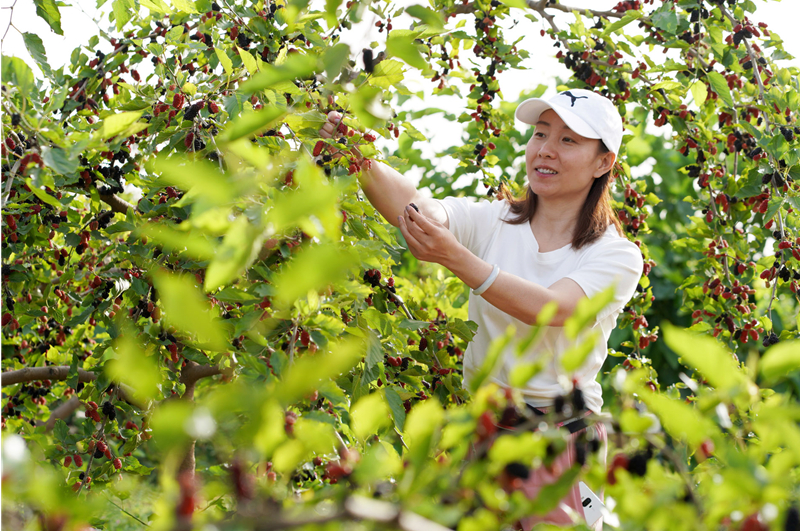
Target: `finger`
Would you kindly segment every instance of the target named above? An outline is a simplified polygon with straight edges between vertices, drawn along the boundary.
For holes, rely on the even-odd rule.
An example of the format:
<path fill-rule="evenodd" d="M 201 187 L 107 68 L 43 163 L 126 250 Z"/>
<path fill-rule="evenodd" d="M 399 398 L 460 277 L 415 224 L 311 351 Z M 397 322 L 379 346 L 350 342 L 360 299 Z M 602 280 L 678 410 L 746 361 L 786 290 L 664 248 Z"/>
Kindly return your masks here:
<path fill-rule="evenodd" d="M 409 206 L 408 208 L 410 215 L 414 216 L 414 221 L 425 233 L 430 234 L 438 230 L 447 230 L 442 223 L 434 219 L 428 217 L 420 212 L 417 212 L 414 208 Z"/>
<path fill-rule="evenodd" d="M 424 233 L 428 233 L 426 228 L 432 228 L 432 227 L 425 216 L 418 212 L 414 208 L 409 205 L 407 205 L 404 210 L 404 215 L 409 217 L 410 221 L 414 221 L 413 225 L 417 228 Z"/>
<path fill-rule="evenodd" d="M 327 119 L 329 123 L 336 124 L 340 121 L 342 116 L 339 112 L 335 111 L 330 111 L 327 116 Z"/>
<path fill-rule="evenodd" d="M 412 248 L 417 248 L 419 244 L 418 240 L 410 233 L 407 221 L 405 220 L 403 216 L 398 216 L 398 227 L 403 235 L 405 239 L 410 250 L 412 250 L 412 254 L 414 254 Z"/>
<path fill-rule="evenodd" d="M 409 233 L 417 240 L 421 242 L 428 237 L 428 234 L 413 220 L 410 217 L 411 214 L 407 211 L 404 211 L 403 213 Z"/>

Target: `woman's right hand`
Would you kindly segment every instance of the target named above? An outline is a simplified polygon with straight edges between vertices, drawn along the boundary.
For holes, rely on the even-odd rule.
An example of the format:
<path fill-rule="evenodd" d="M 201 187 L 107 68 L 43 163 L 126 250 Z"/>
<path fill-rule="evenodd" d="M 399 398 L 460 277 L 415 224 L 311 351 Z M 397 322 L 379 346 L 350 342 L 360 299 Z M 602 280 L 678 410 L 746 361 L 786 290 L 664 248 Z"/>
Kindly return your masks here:
<path fill-rule="evenodd" d="M 336 111 L 330 111 L 327 116 L 327 120 L 320 130 L 320 136 L 323 138 L 333 138 L 338 129 L 339 125 L 343 122 L 343 116 Z"/>
<path fill-rule="evenodd" d="M 326 121 L 320 130 L 320 136 L 325 139 L 345 137 L 346 138 L 354 136 L 355 131 L 347 127 L 343 121 L 343 115 L 336 111 L 332 111 L 328 113 Z M 342 149 L 336 149 L 329 145 L 324 146 L 330 153 L 333 157 L 341 157 L 346 155 L 348 150 L 352 158 L 354 158 L 356 163 L 360 166 L 363 161 L 363 157 L 357 147 L 353 146 L 348 149 L 343 144 Z"/>

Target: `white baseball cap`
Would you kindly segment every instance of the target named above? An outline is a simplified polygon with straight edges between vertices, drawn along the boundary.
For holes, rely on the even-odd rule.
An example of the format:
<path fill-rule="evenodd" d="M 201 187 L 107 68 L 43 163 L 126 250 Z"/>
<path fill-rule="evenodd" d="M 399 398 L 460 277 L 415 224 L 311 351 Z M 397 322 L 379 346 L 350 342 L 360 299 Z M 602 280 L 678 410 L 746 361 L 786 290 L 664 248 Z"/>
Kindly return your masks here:
<path fill-rule="evenodd" d="M 623 132 L 623 124 L 622 119 L 615 105 L 607 98 L 595 92 L 583 89 L 569 89 L 558 94 L 547 100 L 540 98 L 534 98 L 523 101 L 517 108 L 515 115 L 518 120 L 524 123 L 535 125 L 544 111 L 551 109 L 559 115 L 566 125 L 576 133 L 587 138 L 600 139 L 610 151 L 617 155 L 621 144 Z"/>

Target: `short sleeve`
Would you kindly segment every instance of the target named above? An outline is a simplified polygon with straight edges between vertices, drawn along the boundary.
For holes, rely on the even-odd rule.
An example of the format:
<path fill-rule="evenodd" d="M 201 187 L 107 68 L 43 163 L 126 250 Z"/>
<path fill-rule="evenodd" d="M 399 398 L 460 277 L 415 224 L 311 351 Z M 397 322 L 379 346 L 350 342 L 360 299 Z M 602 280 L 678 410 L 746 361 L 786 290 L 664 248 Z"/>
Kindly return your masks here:
<path fill-rule="evenodd" d="M 507 202 L 498 200 L 492 202 L 485 200 L 475 201 L 465 198 L 448 197 L 439 201 L 445 210 L 448 218 L 449 229 L 460 243 L 477 256 L 481 256 L 483 244 L 487 242 L 500 221 L 503 211 L 507 209 Z"/>
<path fill-rule="evenodd" d="M 638 246 L 624 238 L 618 237 L 605 237 L 591 248 L 576 270 L 564 277 L 575 281 L 589 298 L 613 285 L 615 286 L 615 295 L 612 303 L 607 306 L 598 316 L 598 320 L 619 312 L 626 305 L 633 295 L 639 282 L 643 269 L 643 258 Z"/>

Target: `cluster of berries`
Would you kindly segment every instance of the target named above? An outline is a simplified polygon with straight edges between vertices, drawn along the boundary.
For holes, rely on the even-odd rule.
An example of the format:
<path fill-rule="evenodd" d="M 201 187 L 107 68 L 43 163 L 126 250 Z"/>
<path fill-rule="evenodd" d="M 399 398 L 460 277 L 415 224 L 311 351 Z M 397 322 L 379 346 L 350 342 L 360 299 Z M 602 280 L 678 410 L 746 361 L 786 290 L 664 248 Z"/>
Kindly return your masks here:
<path fill-rule="evenodd" d="M 365 283 L 370 284 L 374 288 L 380 287 L 381 275 L 380 271 L 376 269 L 369 269 L 364 272 L 363 279 Z"/>

